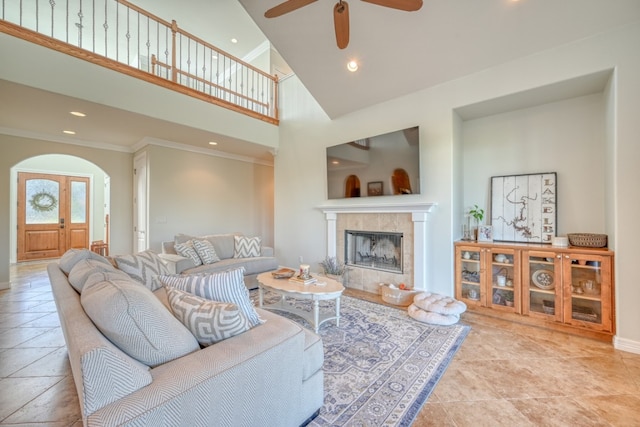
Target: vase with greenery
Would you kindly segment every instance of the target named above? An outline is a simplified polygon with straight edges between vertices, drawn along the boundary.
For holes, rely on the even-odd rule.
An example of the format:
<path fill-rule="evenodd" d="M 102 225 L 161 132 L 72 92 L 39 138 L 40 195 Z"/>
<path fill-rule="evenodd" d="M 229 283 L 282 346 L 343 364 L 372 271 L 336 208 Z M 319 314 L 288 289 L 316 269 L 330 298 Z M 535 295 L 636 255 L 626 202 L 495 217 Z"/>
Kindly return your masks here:
<path fill-rule="evenodd" d="M 478 228 L 483 220 L 485 211 L 476 204 L 475 203 L 474 207 L 469 210 L 469 216 L 474 218 L 476 223 L 476 228 L 475 226 L 474 234 L 477 240 L 477 234 Z"/>
<path fill-rule="evenodd" d="M 343 283 L 344 276 L 348 269 L 345 263 L 332 256 L 327 256 L 324 260 L 320 262 L 323 272 L 326 276 Z"/>

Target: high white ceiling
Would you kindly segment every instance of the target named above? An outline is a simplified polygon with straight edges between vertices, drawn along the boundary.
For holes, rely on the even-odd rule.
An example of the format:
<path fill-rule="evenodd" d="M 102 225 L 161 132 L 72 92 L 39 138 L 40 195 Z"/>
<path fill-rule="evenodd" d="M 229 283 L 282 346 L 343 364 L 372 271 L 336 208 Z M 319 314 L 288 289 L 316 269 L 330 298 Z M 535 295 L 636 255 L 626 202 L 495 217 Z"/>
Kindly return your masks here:
<path fill-rule="evenodd" d="M 402 12 L 357 0 L 350 0 L 351 41 L 347 49 L 341 50 L 335 45 L 332 11 L 335 0 L 320 0 L 281 17 L 265 19 L 263 13 L 281 0 L 185 0 L 181 2 L 134 0 L 135 4 L 167 20 L 175 19 L 180 27 L 241 58 L 254 54 L 268 39 L 331 118 L 336 118 L 362 108 L 492 67 L 520 57 L 529 55 L 640 20 L 640 0 L 425 0 L 422 9 L 416 12 Z M 0 66 L 0 128 L 51 135 L 53 140 L 60 140 L 60 122 L 68 119 L 70 104 L 88 102 L 3 81 Z M 86 105 L 99 110 L 83 133 L 86 141 L 100 142 L 131 149 L 146 136 L 191 145 L 217 136 L 205 131 L 144 116 L 133 117 L 130 112 L 96 104 Z M 236 140 L 231 151 L 241 155 L 267 159 L 266 148 Z M 356 74 L 348 72 L 345 65 L 352 58 L 361 64 Z M 236 38 L 238 43 L 230 43 L 231 38 Z M 114 120 L 121 125 L 114 129 Z"/>
<path fill-rule="evenodd" d="M 530 55 L 638 20 L 640 16 L 640 0 L 425 0 L 421 10 L 414 12 L 404 12 L 355 0 L 349 0 L 351 36 L 349 46 L 343 50 L 338 49 L 335 42 L 332 12 L 336 0 L 321 0 L 277 18 L 264 19 L 264 11 L 278 4 L 282 0 L 238 0 L 329 116 L 335 118 L 374 104 L 492 67 L 520 57 Z M 356 74 L 346 70 L 346 63 L 354 58 L 361 64 Z"/>

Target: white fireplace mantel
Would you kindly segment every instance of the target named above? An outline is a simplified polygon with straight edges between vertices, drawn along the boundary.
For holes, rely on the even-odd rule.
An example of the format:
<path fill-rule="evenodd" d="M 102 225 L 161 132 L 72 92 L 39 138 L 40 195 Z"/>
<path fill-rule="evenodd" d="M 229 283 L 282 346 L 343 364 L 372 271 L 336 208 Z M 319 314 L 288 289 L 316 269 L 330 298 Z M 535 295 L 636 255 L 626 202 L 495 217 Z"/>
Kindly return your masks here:
<path fill-rule="evenodd" d="M 327 221 L 327 256 L 336 256 L 337 250 L 337 233 L 336 222 L 338 214 L 359 213 L 374 213 L 378 214 L 391 213 L 411 213 L 414 230 L 414 246 L 413 250 L 414 266 L 414 276 L 413 281 L 416 287 L 426 289 L 426 271 L 424 263 L 427 253 L 427 226 L 426 228 L 427 214 L 438 204 L 432 203 L 409 202 L 409 203 L 370 204 L 360 203 L 320 206 L 317 208 L 324 213 Z"/>

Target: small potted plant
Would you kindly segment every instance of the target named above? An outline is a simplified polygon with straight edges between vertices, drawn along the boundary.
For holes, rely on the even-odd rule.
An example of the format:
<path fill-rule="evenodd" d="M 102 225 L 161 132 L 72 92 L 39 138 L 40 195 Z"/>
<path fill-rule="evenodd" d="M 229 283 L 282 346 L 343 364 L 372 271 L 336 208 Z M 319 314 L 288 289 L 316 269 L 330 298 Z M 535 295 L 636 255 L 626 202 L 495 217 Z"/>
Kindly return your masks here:
<path fill-rule="evenodd" d="M 323 272 L 326 276 L 335 280 L 342 283 L 344 276 L 348 269 L 345 263 L 338 260 L 337 257 L 327 256 L 320 264 L 323 270 Z"/>
<path fill-rule="evenodd" d="M 505 292 L 504 295 L 505 306 L 513 307 L 514 305 L 514 293 L 512 292 Z"/>
<path fill-rule="evenodd" d="M 476 223 L 476 229 L 475 227 L 474 233 L 477 240 L 477 234 L 478 228 L 480 224 L 483 220 L 485 211 L 476 204 L 475 204 L 473 208 L 469 210 L 469 215 L 475 219 Z"/>

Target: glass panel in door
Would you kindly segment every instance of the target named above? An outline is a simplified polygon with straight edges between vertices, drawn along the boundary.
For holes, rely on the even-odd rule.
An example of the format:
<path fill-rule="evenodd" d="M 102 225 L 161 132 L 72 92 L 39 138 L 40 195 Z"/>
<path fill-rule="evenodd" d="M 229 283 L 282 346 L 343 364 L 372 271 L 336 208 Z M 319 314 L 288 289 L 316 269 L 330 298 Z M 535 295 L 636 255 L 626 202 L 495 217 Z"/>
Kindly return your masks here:
<path fill-rule="evenodd" d="M 59 182 L 46 179 L 30 179 L 25 181 L 25 198 L 27 202 L 25 205 L 25 224 L 57 224 L 60 216 L 59 210 L 60 206 L 59 200 L 60 188 Z"/>
<path fill-rule="evenodd" d="M 602 308 L 601 291 L 602 283 L 601 260 L 583 255 L 579 255 L 574 258 L 572 257 L 570 266 L 571 276 L 571 320 L 575 320 L 597 324 L 602 324 Z"/>
<path fill-rule="evenodd" d="M 514 307 L 515 294 L 514 289 L 514 280 L 515 276 L 514 267 L 514 256 L 512 252 L 506 251 L 502 252 L 498 249 L 494 248 L 492 253 L 490 254 L 492 258 L 489 260 L 491 273 L 491 300 L 490 302 L 492 306 L 510 307 Z"/>
<path fill-rule="evenodd" d="M 465 250 L 467 249 L 461 251 L 461 275 L 462 297 L 474 301 L 480 301 L 481 293 L 481 289 L 480 274 L 481 270 L 480 251 L 476 249 L 474 250 Z"/>
<path fill-rule="evenodd" d="M 528 308 L 530 313 L 536 313 L 544 315 L 553 316 L 560 312 L 560 299 L 555 297 L 557 293 L 556 286 L 561 286 L 556 281 L 557 276 L 555 254 L 551 253 L 549 254 L 537 254 L 528 256 L 529 272 L 529 279 L 524 283 L 528 283 L 528 289 L 524 290 L 528 293 L 529 306 Z"/>

